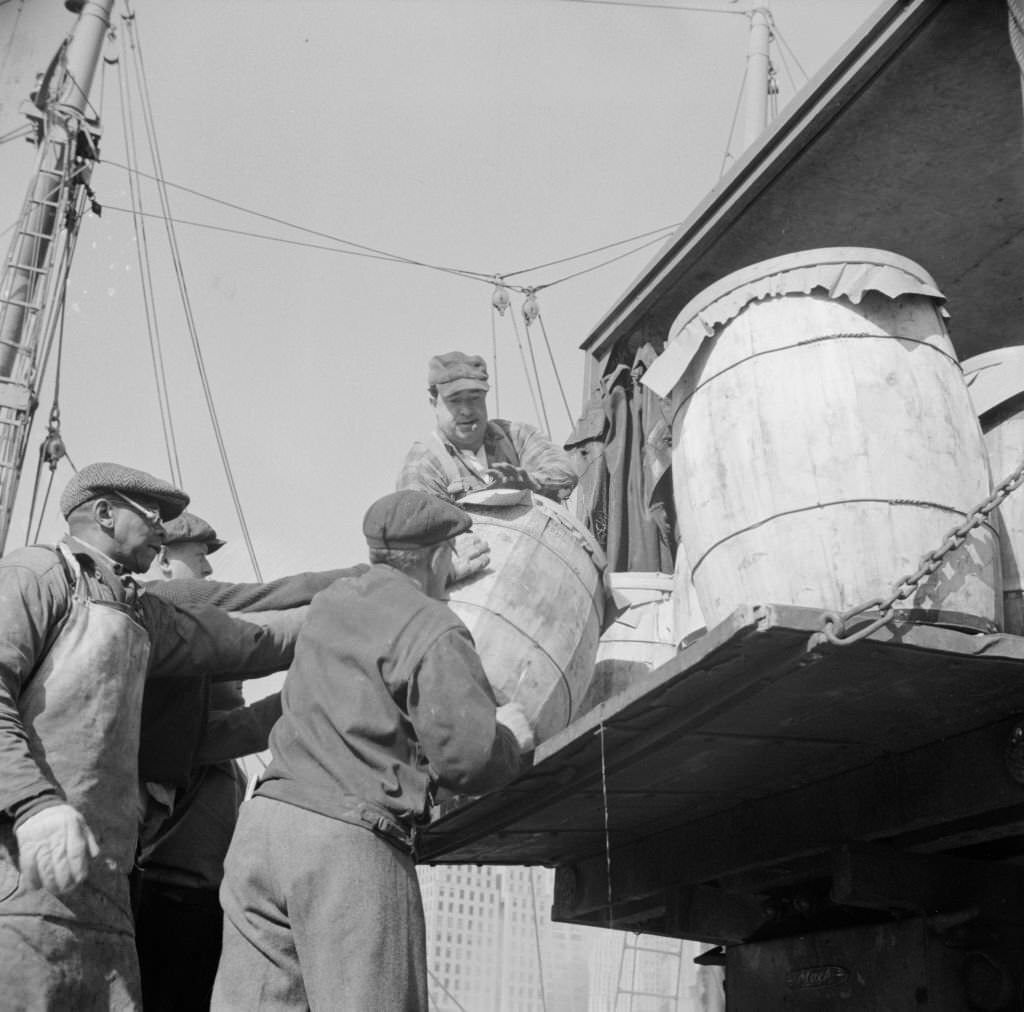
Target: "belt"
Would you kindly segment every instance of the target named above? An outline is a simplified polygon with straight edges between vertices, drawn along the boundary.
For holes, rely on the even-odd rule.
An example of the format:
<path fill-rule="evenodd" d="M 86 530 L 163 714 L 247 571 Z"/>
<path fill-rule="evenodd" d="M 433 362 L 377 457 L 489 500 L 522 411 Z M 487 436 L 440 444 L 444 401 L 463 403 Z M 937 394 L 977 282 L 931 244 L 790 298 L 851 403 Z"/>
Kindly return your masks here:
<path fill-rule="evenodd" d="M 362 807 L 359 811 L 359 818 L 377 835 L 415 859 L 417 831 L 415 827 L 406 828 L 391 820 Z"/>

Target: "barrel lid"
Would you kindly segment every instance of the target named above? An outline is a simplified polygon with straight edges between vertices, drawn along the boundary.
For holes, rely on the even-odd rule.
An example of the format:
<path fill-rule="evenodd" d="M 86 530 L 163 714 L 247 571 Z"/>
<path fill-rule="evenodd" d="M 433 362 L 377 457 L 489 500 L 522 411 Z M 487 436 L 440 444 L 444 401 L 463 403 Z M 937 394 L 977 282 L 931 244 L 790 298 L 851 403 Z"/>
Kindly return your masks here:
<path fill-rule="evenodd" d="M 961 364 L 974 408 L 979 418 L 1024 392 L 1024 345 L 1015 345 L 991 350 L 963 361 Z"/>
<path fill-rule="evenodd" d="M 714 335 L 717 328 L 733 319 L 751 302 L 794 293 L 809 293 L 822 288 L 832 297 L 844 297 L 857 304 L 867 291 L 878 291 L 892 299 L 902 295 L 913 294 L 944 301 L 944 297 L 930 274 L 914 261 L 890 251 L 856 247 L 832 247 L 801 251 L 769 259 L 731 273 L 705 289 L 685 306 L 671 326 L 665 349 L 642 377 L 642 382 L 660 397 L 666 397 L 676 385 L 704 340 Z"/>

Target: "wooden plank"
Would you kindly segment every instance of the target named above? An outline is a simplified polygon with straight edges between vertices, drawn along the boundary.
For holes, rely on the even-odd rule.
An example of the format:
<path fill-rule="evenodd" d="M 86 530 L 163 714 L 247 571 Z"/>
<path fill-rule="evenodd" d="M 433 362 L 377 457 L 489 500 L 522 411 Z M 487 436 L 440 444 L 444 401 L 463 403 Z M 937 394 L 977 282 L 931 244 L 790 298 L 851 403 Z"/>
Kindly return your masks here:
<path fill-rule="evenodd" d="M 1005 636 L 981 636 L 919 625 L 896 625 L 850 647 L 835 647 L 819 635 L 822 614 L 812 608 L 742 608 L 698 643 L 541 746 L 534 770 L 504 790 L 478 800 L 453 799 L 438 809 L 422 840 L 424 861 L 561 864 L 603 851 L 606 835 L 616 848 L 729 810 L 735 806 L 807 787 L 878 759 L 989 723 L 1015 709 L 1024 712 L 1024 638 Z"/>
<path fill-rule="evenodd" d="M 1008 776 L 1002 754 L 1014 722 L 1004 721 L 900 755 L 884 756 L 869 765 L 790 792 L 742 805 L 610 851 L 613 902 L 746 872 L 748 882 L 757 880 L 757 871 L 824 853 L 855 841 L 874 841 L 917 830 L 919 847 L 929 831 L 955 820 L 1016 811 L 1024 800 L 1024 787 Z M 576 913 L 602 908 L 608 901 L 608 854 L 578 860 L 573 866 L 575 908 L 555 910 L 559 919 L 573 920 Z"/>

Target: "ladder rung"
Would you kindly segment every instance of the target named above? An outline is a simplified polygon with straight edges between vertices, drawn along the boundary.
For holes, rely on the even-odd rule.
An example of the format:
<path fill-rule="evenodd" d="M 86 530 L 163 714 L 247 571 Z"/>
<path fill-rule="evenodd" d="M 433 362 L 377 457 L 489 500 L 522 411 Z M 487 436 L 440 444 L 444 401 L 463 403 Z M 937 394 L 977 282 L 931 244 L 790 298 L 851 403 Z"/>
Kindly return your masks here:
<path fill-rule="evenodd" d="M 26 230 L 20 230 L 17 235 L 42 239 L 51 239 L 54 237 L 49 233 L 43 233 Z"/>
<path fill-rule="evenodd" d="M 42 275 L 47 274 L 47 268 L 43 268 L 27 265 L 12 263 L 9 266 L 11 270 L 26 272 Z"/>
<path fill-rule="evenodd" d="M 29 198 L 28 203 L 30 203 L 39 206 L 44 206 L 54 208 L 58 208 L 61 204 L 57 201 L 40 200 L 35 198 Z"/>
<path fill-rule="evenodd" d="M 0 297 L 0 304 L 3 304 L 15 306 L 33 311 L 38 311 L 39 307 L 36 304 L 19 300 Z"/>

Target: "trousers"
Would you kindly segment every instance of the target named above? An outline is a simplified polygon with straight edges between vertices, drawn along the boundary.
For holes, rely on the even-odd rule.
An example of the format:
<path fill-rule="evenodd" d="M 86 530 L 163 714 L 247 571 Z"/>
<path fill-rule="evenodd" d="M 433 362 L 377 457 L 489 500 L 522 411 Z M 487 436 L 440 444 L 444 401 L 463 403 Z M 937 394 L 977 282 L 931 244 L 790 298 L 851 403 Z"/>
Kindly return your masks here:
<path fill-rule="evenodd" d="M 210 1012 L 248 1012 L 298 1010 L 317 1012 L 427 1012 L 425 923 L 413 858 L 368 829 L 258 795 L 243 805 L 227 859 L 220 894 L 225 919 L 222 951 Z"/>

